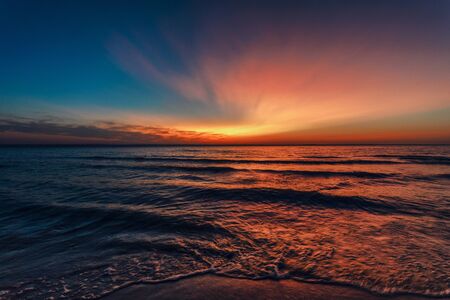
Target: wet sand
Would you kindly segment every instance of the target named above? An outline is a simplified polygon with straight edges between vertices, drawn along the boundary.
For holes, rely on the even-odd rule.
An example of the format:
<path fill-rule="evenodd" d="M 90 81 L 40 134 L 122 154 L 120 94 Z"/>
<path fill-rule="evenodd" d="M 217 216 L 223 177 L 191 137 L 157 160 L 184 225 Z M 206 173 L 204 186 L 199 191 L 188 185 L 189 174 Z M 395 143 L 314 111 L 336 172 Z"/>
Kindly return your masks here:
<path fill-rule="evenodd" d="M 136 284 L 117 291 L 103 298 L 109 300 L 119 300 L 132 299 L 136 300 L 151 299 L 165 300 L 174 299 L 190 300 L 199 299 L 215 299 L 232 300 L 237 299 L 266 300 L 295 299 L 321 300 L 322 299 L 363 299 L 372 300 L 393 299 L 398 300 L 405 299 L 431 299 L 433 298 L 405 295 L 383 296 L 372 294 L 364 290 L 351 287 L 335 285 L 298 282 L 293 280 L 256 280 L 240 279 L 210 275 L 202 275 L 179 280 L 153 284 Z"/>

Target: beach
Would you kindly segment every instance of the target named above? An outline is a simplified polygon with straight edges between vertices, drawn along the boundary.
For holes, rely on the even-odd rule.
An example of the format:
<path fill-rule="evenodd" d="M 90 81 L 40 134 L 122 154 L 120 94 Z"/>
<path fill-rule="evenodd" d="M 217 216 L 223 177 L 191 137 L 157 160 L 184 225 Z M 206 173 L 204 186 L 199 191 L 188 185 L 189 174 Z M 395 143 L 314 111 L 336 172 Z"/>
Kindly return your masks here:
<path fill-rule="evenodd" d="M 433 299 L 412 295 L 395 295 L 385 296 L 373 294 L 361 289 L 345 286 L 317 283 L 308 283 L 291 280 L 257 280 L 239 279 L 220 276 L 208 275 L 202 275 L 183 279 L 155 284 L 137 284 L 124 288 L 104 297 L 105 300 L 125 300 L 129 299 L 140 300 L 168 300 L 172 299 L 187 300 L 199 300 L 203 299 L 230 300 L 244 299 L 261 300 L 286 300 L 290 299 L 309 300 L 321 300 L 325 299 L 346 300 L 355 300 L 359 299 L 374 300 L 392 299 L 393 300 L 408 300 Z"/>

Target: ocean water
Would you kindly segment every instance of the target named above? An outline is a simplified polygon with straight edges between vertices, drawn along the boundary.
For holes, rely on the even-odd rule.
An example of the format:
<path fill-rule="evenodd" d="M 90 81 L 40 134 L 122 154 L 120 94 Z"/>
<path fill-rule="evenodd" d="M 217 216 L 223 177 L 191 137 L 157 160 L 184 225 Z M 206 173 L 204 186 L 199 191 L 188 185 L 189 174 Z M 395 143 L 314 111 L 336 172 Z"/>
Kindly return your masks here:
<path fill-rule="evenodd" d="M 405 293 L 439 296 L 450 295 L 450 146 L 336 146 L 256 147 L 75 147 L 0 148 L 0 299 L 95 298 L 136 282 L 159 282 L 207 273 L 242 278 L 287 278 L 352 285 L 382 294 Z"/>

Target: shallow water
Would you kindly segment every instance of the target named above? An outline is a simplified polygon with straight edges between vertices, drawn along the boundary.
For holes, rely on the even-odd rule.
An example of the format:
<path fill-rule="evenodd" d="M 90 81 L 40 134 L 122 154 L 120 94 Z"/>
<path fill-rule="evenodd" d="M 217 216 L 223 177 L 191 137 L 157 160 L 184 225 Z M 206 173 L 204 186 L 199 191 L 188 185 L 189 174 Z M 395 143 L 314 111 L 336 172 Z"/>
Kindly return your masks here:
<path fill-rule="evenodd" d="M 134 147 L 0 148 L 0 298 L 94 298 L 133 282 L 155 282 L 203 273 L 213 273 L 246 278 L 291 278 L 301 280 L 343 283 L 386 294 L 403 292 L 437 296 L 450 295 L 450 146 L 305 146 L 301 147 Z"/>

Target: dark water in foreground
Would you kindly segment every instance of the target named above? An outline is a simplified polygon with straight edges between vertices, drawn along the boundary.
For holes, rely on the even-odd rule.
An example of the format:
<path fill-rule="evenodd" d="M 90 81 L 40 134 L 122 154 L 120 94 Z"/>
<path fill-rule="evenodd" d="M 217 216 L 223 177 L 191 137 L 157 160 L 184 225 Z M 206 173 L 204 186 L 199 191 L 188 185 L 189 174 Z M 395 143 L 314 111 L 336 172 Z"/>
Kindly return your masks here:
<path fill-rule="evenodd" d="M 404 292 L 431 295 L 450 295 L 450 146 L 427 147 L 385 146 L 379 147 L 309 146 L 305 147 L 171 147 L 123 148 L 0 148 L 0 298 L 93 298 L 133 282 L 156 282 L 207 272 L 247 278 L 288 278 L 349 284 L 380 293 Z"/>

